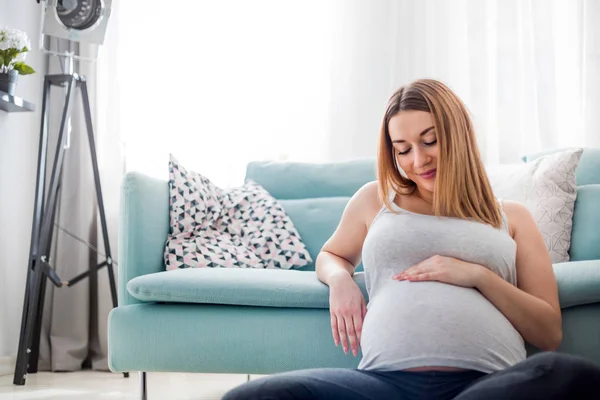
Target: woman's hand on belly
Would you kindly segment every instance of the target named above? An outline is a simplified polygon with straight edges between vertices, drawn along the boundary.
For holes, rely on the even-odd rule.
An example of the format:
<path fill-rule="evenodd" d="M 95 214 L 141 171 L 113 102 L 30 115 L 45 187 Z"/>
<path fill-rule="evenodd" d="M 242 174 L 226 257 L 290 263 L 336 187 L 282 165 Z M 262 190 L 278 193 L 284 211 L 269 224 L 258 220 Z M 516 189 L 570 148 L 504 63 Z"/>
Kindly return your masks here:
<path fill-rule="evenodd" d="M 484 275 L 486 268 L 478 264 L 469 263 L 455 258 L 435 255 L 411 267 L 400 273 L 393 276 L 393 279 L 400 281 L 404 280 L 417 282 L 420 281 L 436 281 L 468 288 L 473 288 L 477 286 Z"/>

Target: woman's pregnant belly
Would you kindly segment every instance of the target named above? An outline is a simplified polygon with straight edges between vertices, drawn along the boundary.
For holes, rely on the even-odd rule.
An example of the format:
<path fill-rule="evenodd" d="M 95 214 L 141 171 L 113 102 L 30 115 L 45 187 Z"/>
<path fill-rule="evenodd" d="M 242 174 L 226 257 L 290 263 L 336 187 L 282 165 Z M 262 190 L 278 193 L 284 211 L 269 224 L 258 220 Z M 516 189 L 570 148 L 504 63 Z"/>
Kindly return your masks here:
<path fill-rule="evenodd" d="M 392 281 L 388 284 L 380 285 L 377 291 L 371 295 L 362 331 L 361 342 L 363 357 L 359 365 L 359 369 L 382 370 L 473 369 L 489 372 L 508 367 L 524 359 L 526 354 L 522 337 L 502 313 L 477 290 L 436 282 L 424 282 Z"/>

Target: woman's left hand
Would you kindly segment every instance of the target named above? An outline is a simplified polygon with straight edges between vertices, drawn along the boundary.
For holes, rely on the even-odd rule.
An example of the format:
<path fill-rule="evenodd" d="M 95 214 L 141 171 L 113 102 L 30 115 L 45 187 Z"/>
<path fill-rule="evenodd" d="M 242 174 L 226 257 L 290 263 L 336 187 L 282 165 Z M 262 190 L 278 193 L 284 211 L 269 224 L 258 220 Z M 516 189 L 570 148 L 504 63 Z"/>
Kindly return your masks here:
<path fill-rule="evenodd" d="M 393 279 L 401 281 L 403 280 L 412 281 L 437 281 L 458 286 L 470 288 L 476 288 L 481 280 L 489 270 L 480 265 L 466 262 L 455 258 L 436 255 L 425 260 L 413 266 L 398 274 L 393 276 Z"/>

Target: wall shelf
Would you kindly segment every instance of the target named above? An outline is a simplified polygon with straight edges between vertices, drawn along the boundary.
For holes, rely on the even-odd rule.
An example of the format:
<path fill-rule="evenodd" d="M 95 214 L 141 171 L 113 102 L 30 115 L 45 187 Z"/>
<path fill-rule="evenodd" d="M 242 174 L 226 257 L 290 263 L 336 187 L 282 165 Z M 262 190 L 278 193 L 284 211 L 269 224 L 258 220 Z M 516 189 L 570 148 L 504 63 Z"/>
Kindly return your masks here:
<path fill-rule="evenodd" d="M 21 98 L 15 96 L 11 96 L 7 93 L 3 91 L 0 91 L 0 110 L 3 110 L 7 112 L 27 112 L 35 110 L 35 105 Z"/>

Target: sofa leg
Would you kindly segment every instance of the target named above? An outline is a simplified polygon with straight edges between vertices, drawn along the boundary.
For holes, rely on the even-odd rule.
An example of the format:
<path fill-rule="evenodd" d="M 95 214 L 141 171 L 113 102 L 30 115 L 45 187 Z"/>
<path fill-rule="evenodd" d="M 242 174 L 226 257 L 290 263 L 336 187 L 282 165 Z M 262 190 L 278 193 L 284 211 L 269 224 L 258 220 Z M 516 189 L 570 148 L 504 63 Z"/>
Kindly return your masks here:
<path fill-rule="evenodd" d="M 140 388 L 140 395 L 141 400 L 147 400 L 147 377 L 146 372 L 139 372 Z"/>

